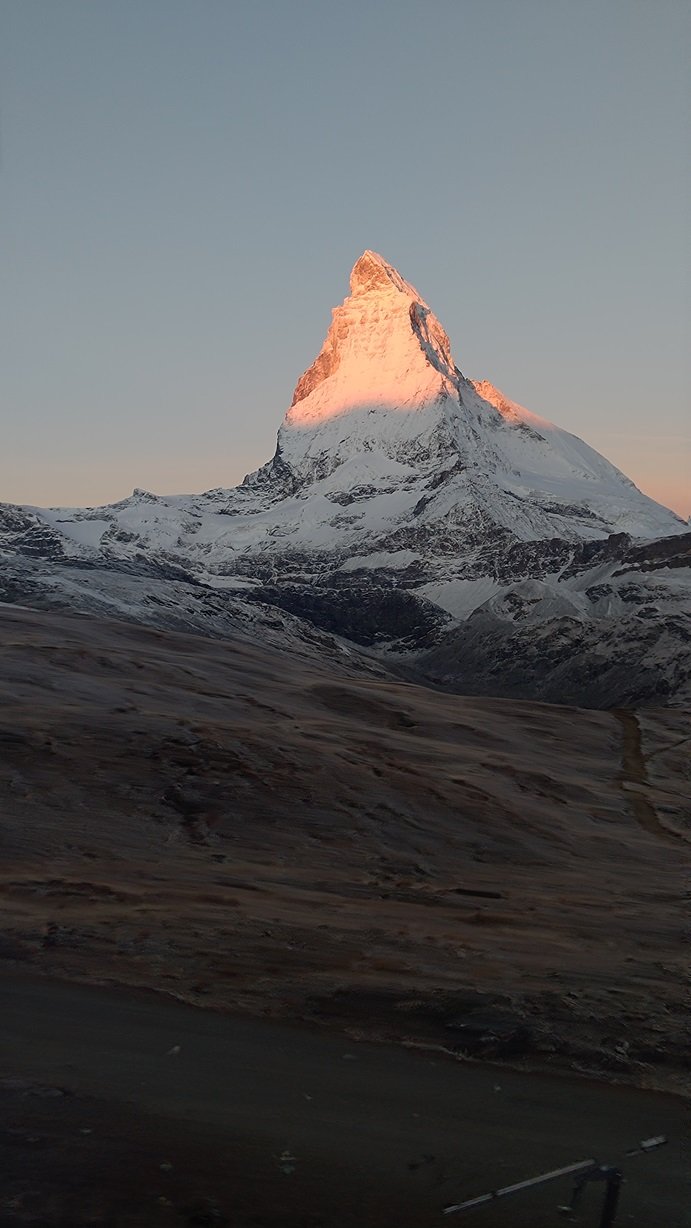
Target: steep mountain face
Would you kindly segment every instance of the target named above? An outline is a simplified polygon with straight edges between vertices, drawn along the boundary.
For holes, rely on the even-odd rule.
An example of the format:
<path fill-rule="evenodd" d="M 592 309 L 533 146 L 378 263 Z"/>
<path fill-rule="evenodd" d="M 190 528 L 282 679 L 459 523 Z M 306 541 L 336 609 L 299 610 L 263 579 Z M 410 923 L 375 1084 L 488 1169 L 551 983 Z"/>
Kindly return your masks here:
<path fill-rule="evenodd" d="M 607 652 L 624 650 L 611 629 L 626 614 L 626 641 L 649 640 L 651 625 L 666 619 L 677 669 L 672 680 L 663 666 L 668 699 L 681 694 L 687 684 L 682 614 L 691 581 L 682 548 L 685 523 L 644 495 L 622 473 L 579 439 L 526 411 L 487 383 L 467 380 L 455 364 L 446 332 L 417 291 L 378 255 L 367 250 L 352 270 L 349 297 L 335 310 L 323 347 L 296 387 L 272 460 L 231 490 L 162 498 L 140 490 L 120 503 L 97 509 L 1 508 L 0 546 L 5 558 L 5 599 L 17 600 L 32 587 L 32 600 L 81 606 L 85 599 L 150 622 L 174 583 L 188 595 L 174 604 L 204 626 L 206 608 L 220 602 L 275 606 L 361 644 L 420 654 L 444 647 L 443 684 L 497 688 L 486 669 L 499 635 L 512 658 L 512 694 L 534 690 L 534 666 L 522 665 L 521 637 L 527 627 L 551 627 L 567 619 L 572 632 L 556 637 L 572 657 L 584 635 L 597 646 L 608 625 Z M 635 542 L 675 539 L 674 566 L 664 548 L 654 566 L 635 556 Z M 137 580 L 139 600 L 119 597 L 123 574 Z M 478 639 L 475 621 L 471 653 L 467 633 L 471 614 L 486 630 Z M 456 677 L 450 663 L 460 653 L 467 665 Z"/>
<path fill-rule="evenodd" d="M 467 381 L 453 361 L 447 334 L 417 291 L 377 255 L 367 251 L 352 270 L 350 296 L 333 313 L 333 320 L 320 354 L 299 381 L 279 435 L 276 454 L 269 464 L 245 480 L 246 491 L 271 488 L 282 495 L 319 496 L 332 504 L 361 504 L 348 524 L 311 500 L 309 517 L 301 517 L 299 507 L 286 507 L 299 541 L 308 533 L 310 546 L 315 547 L 314 521 L 317 517 L 332 546 L 370 549 L 375 540 L 392 555 L 403 542 L 452 557 L 457 545 L 472 546 L 474 529 L 528 541 L 557 537 L 567 540 L 596 539 L 617 531 L 647 538 L 681 530 L 679 518 L 641 494 L 629 480 L 586 444 L 510 401 L 488 382 Z M 410 562 L 392 559 L 395 570 Z"/>

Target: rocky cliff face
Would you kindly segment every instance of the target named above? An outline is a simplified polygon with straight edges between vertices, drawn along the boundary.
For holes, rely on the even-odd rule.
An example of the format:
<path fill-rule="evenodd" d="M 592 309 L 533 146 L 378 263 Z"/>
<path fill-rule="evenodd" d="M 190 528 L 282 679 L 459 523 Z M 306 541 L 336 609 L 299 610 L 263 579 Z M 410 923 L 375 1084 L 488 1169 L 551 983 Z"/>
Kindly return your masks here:
<path fill-rule="evenodd" d="M 542 672 L 560 678 L 555 642 L 576 659 L 580 644 L 626 660 L 626 644 L 681 619 L 668 644 L 675 669 L 660 655 L 644 693 L 655 692 L 655 676 L 665 676 L 660 693 L 674 700 L 689 686 L 682 627 L 691 578 L 680 544 L 687 525 L 644 495 L 624 475 L 585 443 L 509 400 L 487 381 L 471 382 L 460 373 L 443 327 L 414 287 L 380 256 L 367 250 L 351 271 L 350 294 L 336 310 L 320 353 L 300 379 L 280 430 L 274 457 L 235 489 L 162 499 L 142 490 L 118 504 L 94 509 L 0 508 L 0 547 L 5 561 L 5 599 L 58 602 L 91 608 L 99 600 L 119 614 L 156 622 L 174 583 L 187 594 L 173 603 L 198 631 L 219 603 L 280 607 L 330 632 L 387 652 L 425 654 L 431 672 L 443 683 L 499 694 L 510 674 L 512 694 L 539 692 L 558 699 L 558 683 L 535 682 L 541 666 L 524 644 L 529 628 L 549 628 Z M 571 702 L 603 702 L 600 690 L 585 682 L 580 699 L 572 684 Z M 642 542 L 680 541 L 652 551 L 663 560 L 649 567 Z M 504 661 L 500 676 L 489 666 L 494 658 Z M 443 643 L 446 657 L 430 656 Z M 569 635 L 558 630 L 567 619 Z"/>

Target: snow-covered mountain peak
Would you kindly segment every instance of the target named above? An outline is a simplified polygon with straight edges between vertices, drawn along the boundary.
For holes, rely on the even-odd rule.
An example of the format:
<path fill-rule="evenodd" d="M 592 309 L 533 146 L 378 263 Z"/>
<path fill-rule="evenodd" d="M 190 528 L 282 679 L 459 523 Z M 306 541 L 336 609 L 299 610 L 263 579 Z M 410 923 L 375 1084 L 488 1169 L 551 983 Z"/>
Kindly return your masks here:
<path fill-rule="evenodd" d="M 355 264 L 351 276 L 351 294 L 332 313 L 332 321 L 319 355 L 297 383 L 292 402 L 279 432 L 277 451 L 272 463 L 247 479 L 249 485 L 279 482 L 282 488 L 327 477 L 353 455 L 374 452 L 398 462 L 427 465 L 442 462 L 454 454 L 454 420 L 459 412 L 463 380 L 452 359 L 448 336 L 421 296 L 395 269 L 374 252 L 366 251 Z"/>
<path fill-rule="evenodd" d="M 354 265 L 350 281 L 351 294 L 332 313 L 332 322 L 318 357 L 298 381 L 284 426 L 291 427 L 309 426 L 354 410 L 380 408 L 405 410 L 420 409 L 443 390 L 458 396 L 458 375 L 451 357 L 449 340 L 441 325 L 417 291 L 395 269 L 374 252 L 366 251 Z M 440 387 L 440 375 L 452 385 L 447 390 Z"/>
<path fill-rule="evenodd" d="M 689 592 L 683 540 L 687 525 L 636 489 L 632 482 L 579 438 L 517 405 L 486 380 L 471 383 L 455 366 L 446 332 L 417 291 L 379 255 L 367 250 L 353 266 L 349 296 L 335 310 L 320 354 L 299 381 L 281 428 L 274 458 L 231 491 L 218 488 L 200 495 L 158 496 L 142 489 L 108 507 L 43 509 L 0 504 L 0 599 L 104 611 L 162 626 L 201 628 L 216 636 L 241 619 L 255 626 L 256 610 L 269 605 L 361 644 L 388 644 L 405 653 L 427 648 L 430 675 L 466 686 L 523 688 L 543 699 L 563 698 L 559 682 L 582 650 L 591 652 L 570 694 L 573 702 L 622 702 L 687 694 L 688 631 L 680 619 Z M 603 675 L 617 686 L 598 681 L 614 644 L 624 665 Z M 552 689 L 540 690 L 545 672 Z"/>
<path fill-rule="evenodd" d="M 378 254 L 368 249 L 363 254 L 354 264 L 350 277 L 350 290 L 352 296 L 382 290 L 389 292 L 393 289 L 414 299 L 420 298 L 414 287 L 405 281 L 394 267 L 387 262 Z"/>
<path fill-rule="evenodd" d="M 351 294 L 336 309 L 319 355 L 298 381 L 291 405 L 280 428 L 274 459 L 244 480 L 243 493 L 279 501 L 297 494 L 301 502 L 313 495 L 315 511 L 322 497 L 347 503 L 369 490 L 379 533 L 389 541 L 397 524 L 412 516 L 416 531 L 402 536 L 420 538 L 422 525 L 444 523 L 443 535 L 489 524 L 521 540 L 599 538 L 616 531 L 644 537 L 682 531 L 680 520 L 642 495 L 624 475 L 580 439 L 511 401 L 488 381 L 470 382 L 455 365 L 447 333 L 417 290 L 378 254 L 367 249 L 355 264 L 350 279 Z M 398 489 L 396 503 L 380 504 L 374 496 Z M 358 520 L 358 539 L 363 537 L 364 522 Z M 399 476 L 392 486 L 392 466 Z"/>

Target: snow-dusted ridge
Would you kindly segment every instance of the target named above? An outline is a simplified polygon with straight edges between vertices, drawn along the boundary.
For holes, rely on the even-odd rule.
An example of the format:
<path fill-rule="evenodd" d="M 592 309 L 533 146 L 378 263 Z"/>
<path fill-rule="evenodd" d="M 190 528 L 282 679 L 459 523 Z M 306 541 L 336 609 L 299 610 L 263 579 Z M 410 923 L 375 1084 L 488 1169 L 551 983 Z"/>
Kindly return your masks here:
<path fill-rule="evenodd" d="M 417 650 L 451 620 L 466 620 L 476 611 L 505 624 L 524 617 L 536 625 L 562 618 L 585 623 L 632 612 L 631 583 L 620 563 L 633 539 L 650 541 L 686 533 L 686 523 L 639 491 L 629 479 L 583 441 L 512 402 L 487 381 L 468 381 L 455 363 L 446 332 L 418 291 L 378 254 L 367 250 L 352 269 L 349 296 L 336 308 L 320 354 L 300 378 L 279 431 L 275 456 L 236 488 L 188 496 L 157 496 L 141 489 L 116 504 L 90 509 L 1 508 L 0 554 L 16 571 L 30 567 L 33 584 L 53 585 L 79 603 L 65 569 L 87 566 L 93 591 L 100 584 L 112 591 L 114 573 L 154 577 L 279 605 L 362 642 L 391 641 Z M 676 614 L 683 600 L 679 566 L 666 586 L 657 567 L 638 574 L 641 607 Z M 370 623 L 363 629 L 362 608 L 370 609 Z M 386 593 L 384 606 L 373 597 Z"/>

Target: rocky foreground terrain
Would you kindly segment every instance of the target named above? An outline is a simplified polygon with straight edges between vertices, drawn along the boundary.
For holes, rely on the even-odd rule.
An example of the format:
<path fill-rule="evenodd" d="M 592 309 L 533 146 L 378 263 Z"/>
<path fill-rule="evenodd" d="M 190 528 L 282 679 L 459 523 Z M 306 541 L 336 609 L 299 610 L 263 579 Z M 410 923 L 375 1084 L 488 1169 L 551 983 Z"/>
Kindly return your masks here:
<path fill-rule="evenodd" d="M 157 990 L 216 1011 L 307 1021 L 362 1037 L 432 1047 L 466 1058 L 573 1069 L 645 1086 L 689 1091 L 689 715 L 680 709 L 596 712 L 510 700 L 461 698 L 400 681 L 352 650 L 329 656 L 305 640 L 288 653 L 239 630 L 222 641 L 106 620 L 8 607 L 0 608 L 0 812 L 0 955 L 5 972 Z"/>

